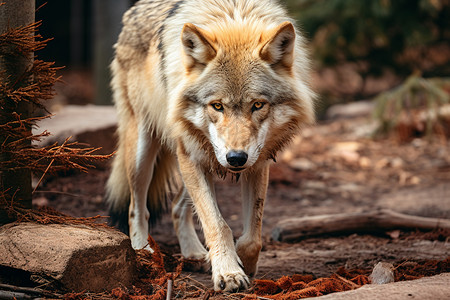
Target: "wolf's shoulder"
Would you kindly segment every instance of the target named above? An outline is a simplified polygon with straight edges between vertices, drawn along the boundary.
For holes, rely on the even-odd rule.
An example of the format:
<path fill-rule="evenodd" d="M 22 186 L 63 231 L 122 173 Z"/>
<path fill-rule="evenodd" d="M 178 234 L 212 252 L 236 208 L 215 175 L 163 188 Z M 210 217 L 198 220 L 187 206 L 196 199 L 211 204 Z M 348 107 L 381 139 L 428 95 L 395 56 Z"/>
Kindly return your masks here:
<path fill-rule="evenodd" d="M 185 0 L 140 0 L 125 13 L 122 20 L 123 28 L 118 40 L 118 45 L 125 46 L 129 46 L 136 50 L 146 52 L 152 41 L 157 41 L 165 20 L 173 14 L 174 14 L 181 4 L 185 2 Z"/>

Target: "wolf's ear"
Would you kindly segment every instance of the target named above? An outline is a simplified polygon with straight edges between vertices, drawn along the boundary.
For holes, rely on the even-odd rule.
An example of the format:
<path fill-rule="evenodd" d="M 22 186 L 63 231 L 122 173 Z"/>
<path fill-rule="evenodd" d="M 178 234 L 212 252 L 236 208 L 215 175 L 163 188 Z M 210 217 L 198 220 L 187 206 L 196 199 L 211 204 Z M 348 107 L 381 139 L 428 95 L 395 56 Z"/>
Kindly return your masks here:
<path fill-rule="evenodd" d="M 273 65 L 281 63 L 280 64 L 288 69 L 292 66 L 294 58 L 295 32 L 294 26 L 290 22 L 286 21 L 281 24 L 277 27 L 269 32 L 269 37 L 265 44 L 261 49 L 260 53 L 260 57 L 264 60 L 268 62 Z"/>
<path fill-rule="evenodd" d="M 198 65 L 204 65 L 213 59 L 216 55 L 216 51 L 209 40 L 208 41 L 207 33 L 203 30 L 190 23 L 186 23 L 182 30 L 181 38 L 182 42 L 186 68 L 192 68 Z"/>

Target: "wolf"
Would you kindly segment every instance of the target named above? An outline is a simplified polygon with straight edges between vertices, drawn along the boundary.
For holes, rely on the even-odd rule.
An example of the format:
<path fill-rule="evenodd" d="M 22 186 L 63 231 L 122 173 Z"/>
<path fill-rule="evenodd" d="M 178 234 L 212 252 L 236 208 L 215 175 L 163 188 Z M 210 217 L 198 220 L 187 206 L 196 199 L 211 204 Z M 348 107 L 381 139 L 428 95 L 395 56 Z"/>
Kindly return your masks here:
<path fill-rule="evenodd" d="M 172 217 L 183 257 L 205 259 L 211 264 L 212 279 L 215 290 L 232 291 L 249 288 L 249 279 L 256 274 L 258 257 L 262 246 L 261 233 L 263 210 L 268 184 L 270 163 L 304 125 L 313 123 L 315 95 L 310 86 L 310 66 L 305 39 L 281 5 L 271 0 L 140 0 L 123 15 L 123 27 L 115 47 L 115 56 L 111 64 L 113 97 L 118 115 L 118 145 L 107 184 L 107 199 L 113 219 L 128 228 L 133 248 L 152 250 L 147 243 L 149 224 L 155 221 L 164 209 L 168 191 L 175 191 L 172 201 Z M 243 233 L 234 244 L 232 232 L 220 212 L 215 199 L 214 176 L 240 179 L 243 207 Z M 193 218 L 194 212 L 198 216 L 204 235 L 205 247 L 196 234 Z"/>

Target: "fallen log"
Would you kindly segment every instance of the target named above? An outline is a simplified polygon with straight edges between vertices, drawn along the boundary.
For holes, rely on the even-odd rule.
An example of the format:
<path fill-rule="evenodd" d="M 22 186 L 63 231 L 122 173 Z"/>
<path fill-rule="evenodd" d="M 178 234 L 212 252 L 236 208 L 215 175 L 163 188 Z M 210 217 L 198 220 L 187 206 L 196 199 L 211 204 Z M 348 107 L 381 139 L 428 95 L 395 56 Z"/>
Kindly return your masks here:
<path fill-rule="evenodd" d="M 386 209 L 382 209 L 366 212 L 348 213 L 314 216 L 288 219 L 278 222 L 272 232 L 272 239 L 276 241 L 293 241 L 308 237 L 316 236 L 326 234 L 335 234 L 354 233 L 383 231 L 397 229 L 407 229 L 412 230 L 417 229 L 421 230 L 446 229 L 450 229 L 450 220 L 415 216 L 403 214 Z"/>
<path fill-rule="evenodd" d="M 62 295 L 50 292 L 39 288 L 25 287 L 21 287 L 0 283 L 0 299 L 32 299 L 41 298 L 37 296 L 43 296 L 46 298 L 52 298 L 57 299 L 62 298 Z"/>

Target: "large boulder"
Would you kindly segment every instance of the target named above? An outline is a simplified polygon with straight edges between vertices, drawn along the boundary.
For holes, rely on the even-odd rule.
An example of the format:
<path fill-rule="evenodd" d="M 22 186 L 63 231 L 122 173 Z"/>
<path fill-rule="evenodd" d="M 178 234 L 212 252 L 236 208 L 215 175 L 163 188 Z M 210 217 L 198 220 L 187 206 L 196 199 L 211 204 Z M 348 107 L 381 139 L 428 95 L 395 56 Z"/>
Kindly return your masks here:
<path fill-rule="evenodd" d="M 131 246 L 130 239 L 125 235 L 113 229 L 100 227 L 93 227 L 81 225 L 64 225 L 58 224 L 44 225 L 33 223 L 12 223 L 0 227 L 0 273 L 11 272 L 21 270 L 30 274 L 30 278 L 37 283 L 49 282 L 70 291 L 79 292 L 83 291 L 98 292 L 107 291 L 119 286 L 131 286 L 135 273 L 135 253 Z M 0 274 L 0 278 L 6 275 Z"/>

